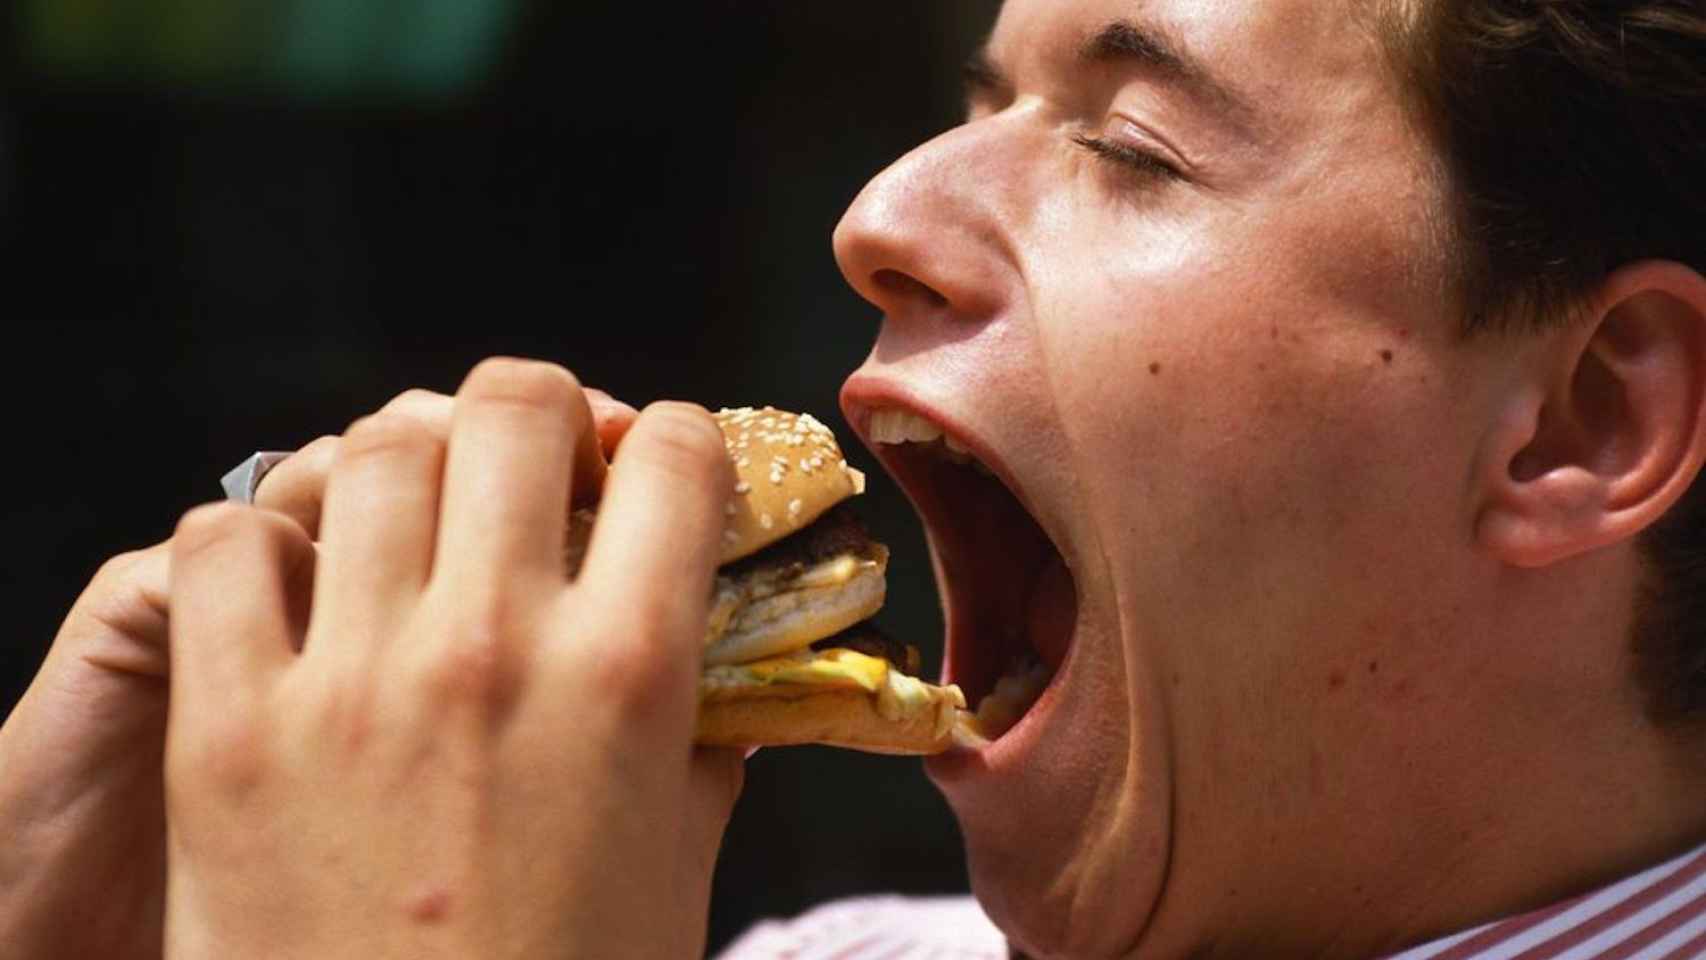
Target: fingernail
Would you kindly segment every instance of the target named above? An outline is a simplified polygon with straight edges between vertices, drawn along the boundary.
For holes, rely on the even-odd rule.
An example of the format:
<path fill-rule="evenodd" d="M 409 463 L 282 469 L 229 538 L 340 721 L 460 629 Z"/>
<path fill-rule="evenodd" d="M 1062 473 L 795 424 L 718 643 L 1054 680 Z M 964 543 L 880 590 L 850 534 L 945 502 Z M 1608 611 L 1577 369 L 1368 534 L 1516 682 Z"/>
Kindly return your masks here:
<path fill-rule="evenodd" d="M 754 746 L 747 749 L 744 754 L 743 760 L 749 760 L 762 748 L 758 746 Z"/>

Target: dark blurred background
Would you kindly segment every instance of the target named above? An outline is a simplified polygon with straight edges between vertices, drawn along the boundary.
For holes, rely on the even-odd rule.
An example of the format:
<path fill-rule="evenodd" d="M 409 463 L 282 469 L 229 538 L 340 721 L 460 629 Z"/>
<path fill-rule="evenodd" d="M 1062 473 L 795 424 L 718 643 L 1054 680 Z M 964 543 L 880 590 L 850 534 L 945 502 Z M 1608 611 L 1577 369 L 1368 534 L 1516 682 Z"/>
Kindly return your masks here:
<path fill-rule="evenodd" d="M 842 283 L 829 248 L 830 229 L 869 175 L 957 119 L 960 64 L 993 20 L 994 2 L 727 0 L 675 5 L 479 0 L 14 0 L 6 16 L 0 122 L 0 313 L 6 320 L 9 475 L 5 706 L 22 693 L 64 612 L 104 557 L 165 538 L 183 510 L 218 496 L 217 477 L 256 448 L 290 448 L 343 426 L 411 385 L 450 391 L 479 358 L 500 353 L 550 358 L 635 404 L 668 395 L 715 405 L 775 402 L 839 423 L 836 389 L 868 349 L 878 316 Z M 959 835 L 917 762 L 805 747 L 755 756 L 717 875 L 710 942 L 715 949 L 759 916 L 790 914 L 829 897 L 871 891 L 964 891 Z M 939 662 L 940 621 L 918 525 L 892 483 L 877 479 L 863 509 L 873 528 L 896 549 L 885 624 Z M 876 474 L 861 448 L 851 459 Z"/>

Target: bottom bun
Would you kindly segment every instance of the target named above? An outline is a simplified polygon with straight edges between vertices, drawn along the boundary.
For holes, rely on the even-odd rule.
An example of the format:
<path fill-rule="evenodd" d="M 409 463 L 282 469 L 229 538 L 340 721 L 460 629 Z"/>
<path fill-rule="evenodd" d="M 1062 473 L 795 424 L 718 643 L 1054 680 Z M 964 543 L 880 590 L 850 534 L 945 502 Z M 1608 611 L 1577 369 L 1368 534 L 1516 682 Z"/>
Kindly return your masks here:
<path fill-rule="evenodd" d="M 783 746 L 815 743 L 875 753 L 910 755 L 940 753 L 952 745 L 954 724 L 965 702 L 958 688 L 918 684 L 928 690 L 927 699 L 902 705 L 887 703 L 880 710 L 878 695 L 855 689 L 802 689 L 787 692 L 774 688 L 753 696 L 734 695 L 701 703 L 696 743 L 717 746 Z"/>

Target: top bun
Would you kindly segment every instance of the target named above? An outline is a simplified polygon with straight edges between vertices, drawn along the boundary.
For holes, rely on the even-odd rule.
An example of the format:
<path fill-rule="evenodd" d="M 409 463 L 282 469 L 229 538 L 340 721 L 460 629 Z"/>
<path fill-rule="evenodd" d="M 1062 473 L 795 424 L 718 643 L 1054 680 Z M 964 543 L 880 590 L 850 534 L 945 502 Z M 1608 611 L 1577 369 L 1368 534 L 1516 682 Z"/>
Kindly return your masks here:
<path fill-rule="evenodd" d="M 847 464 L 830 429 L 809 414 L 793 414 L 770 407 L 724 409 L 713 415 L 723 431 L 726 449 L 736 468 L 737 482 L 734 496 L 725 509 L 726 521 L 719 564 L 726 564 L 758 551 L 804 527 L 843 500 L 864 491 L 864 475 Z"/>

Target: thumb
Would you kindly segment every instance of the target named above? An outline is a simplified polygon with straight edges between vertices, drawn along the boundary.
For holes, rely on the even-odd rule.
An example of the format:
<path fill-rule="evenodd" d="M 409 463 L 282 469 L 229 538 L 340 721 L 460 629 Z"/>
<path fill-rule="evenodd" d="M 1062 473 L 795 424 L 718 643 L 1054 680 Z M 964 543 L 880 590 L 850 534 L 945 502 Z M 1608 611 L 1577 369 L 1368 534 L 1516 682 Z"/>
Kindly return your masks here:
<path fill-rule="evenodd" d="M 702 866 L 707 876 L 713 866 L 718 849 L 744 782 L 744 758 L 741 749 L 699 747 L 694 749 L 689 772 L 689 803 L 683 838 L 687 858 L 695 867 Z"/>
<path fill-rule="evenodd" d="M 698 938 L 697 943 L 680 943 L 675 956 L 703 956 L 703 939 L 707 926 L 712 877 L 719 848 L 744 780 L 744 757 L 740 749 L 694 747 L 690 762 L 688 803 L 682 825 L 676 884 L 677 916 L 684 918 L 683 937 Z"/>

